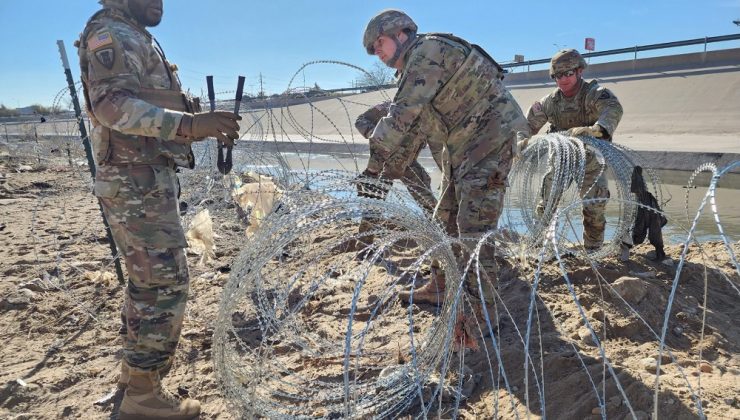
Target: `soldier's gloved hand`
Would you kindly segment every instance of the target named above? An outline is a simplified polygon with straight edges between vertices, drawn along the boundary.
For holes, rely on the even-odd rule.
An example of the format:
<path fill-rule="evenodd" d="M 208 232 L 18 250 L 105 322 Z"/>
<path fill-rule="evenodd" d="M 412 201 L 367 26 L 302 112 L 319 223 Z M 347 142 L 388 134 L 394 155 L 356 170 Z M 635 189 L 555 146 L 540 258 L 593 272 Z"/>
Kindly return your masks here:
<path fill-rule="evenodd" d="M 362 197 L 380 199 L 384 199 L 393 182 L 384 179 L 380 179 L 380 184 L 367 182 L 367 178 L 374 179 L 379 179 L 379 174 L 369 169 L 365 169 L 356 179 L 357 183 L 356 185 L 358 196 Z"/>
<path fill-rule="evenodd" d="M 594 126 L 576 127 L 567 130 L 567 134 L 572 137 L 585 136 L 590 136 L 598 138 L 602 138 L 603 134 L 602 130 L 598 123 L 593 125 Z"/>
<path fill-rule="evenodd" d="M 223 111 L 216 111 L 192 114 L 184 114 L 178 132 L 184 136 L 199 140 L 208 137 L 214 137 L 227 146 L 233 146 L 235 141 L 239 136 L 238 132 L 239 128 L 237 121 L 241 120 L 241 117 L 231 112 Z"/>

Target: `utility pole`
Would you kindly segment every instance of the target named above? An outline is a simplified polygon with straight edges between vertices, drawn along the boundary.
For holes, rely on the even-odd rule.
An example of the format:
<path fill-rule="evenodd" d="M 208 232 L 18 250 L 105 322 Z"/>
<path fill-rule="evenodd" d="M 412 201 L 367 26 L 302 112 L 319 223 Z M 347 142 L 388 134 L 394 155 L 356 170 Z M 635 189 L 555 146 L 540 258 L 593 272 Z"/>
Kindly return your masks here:
<path fill-rule="evenodd" d="M 260 98 L 264 98 L 265 96 L 265 94 L 263 88 L 263 81 L 261 72 L 260 71 L 259 78 L 260 87 L 259 96 Z"/>
<path fill-rule="evenodd" d="M 96 173 L 96 168 L 92 153 L 92 150 L 80 106 L 65 47 L 62 40 L 58 40 L 57 43 L 59 50 L 75 112 L 79 127 L 80 134 L 86 153 L 88 164 L 93 181 L 94 181 Z M 110 230 L 110 228 L 102 208 L 102 206 L 99 201 L 99 206 L 113 259 L 118 279 L 120 285 L 125 285 L 124 277 L 120 261 L 117 257 L 118 251 Z"/>

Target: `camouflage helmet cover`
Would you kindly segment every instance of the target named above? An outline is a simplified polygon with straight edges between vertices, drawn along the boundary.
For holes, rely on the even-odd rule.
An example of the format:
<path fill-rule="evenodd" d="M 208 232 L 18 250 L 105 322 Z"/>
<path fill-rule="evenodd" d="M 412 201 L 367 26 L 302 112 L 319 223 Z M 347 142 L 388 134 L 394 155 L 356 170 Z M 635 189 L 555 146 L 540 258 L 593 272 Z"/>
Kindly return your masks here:
<path fill-rule="evenodd" d="M 123 10 L 128 10 L 128 0 L 99 0 L 98 3 L 107 8 L 115 8 Z"/>
<path fill-rule="evenodd" d="M 565 49 L 556 53 L 552 58 L 550 64 L 550 69 L 549 73 L 552 78 L 557 73 L 562 73 L 579 68 L 585 69 L 587 66 L 586 62 L 579 52 L 574 49 Z"/>
<path fill-rule="evenodd" d="M 415 32 L 419 29 L 414 21 L 405 13 L 399 10 L 393 9 L 387 9 L 379 13 L 370 20 L 365 30 L 363 38 L 363 45 L 368 53 L 373 56 L 374 52 L 373 43 L 382 35 L 391 36 L 405 29 Z"/>

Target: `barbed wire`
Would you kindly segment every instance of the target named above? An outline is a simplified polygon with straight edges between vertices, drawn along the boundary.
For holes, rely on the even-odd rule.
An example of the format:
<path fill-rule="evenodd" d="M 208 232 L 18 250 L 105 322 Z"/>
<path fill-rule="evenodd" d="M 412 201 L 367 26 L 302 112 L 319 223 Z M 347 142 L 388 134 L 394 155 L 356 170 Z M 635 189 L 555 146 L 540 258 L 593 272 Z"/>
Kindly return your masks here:
<path fill-rule="evenodd" d="M 248 416 L 287 417 L 327 417 L 332 413 L 357 419 L 367 415 L 398 416 L 427 388 L 431 372 L 447 372 L 452 356 L 454 320 L 468 293 L 459 281 L 450 282 L 437 319 L 425 328 L 426 333 L 417 342 L 413 326 L 409 331 L 410 346 L 420 343 L 417 351 L 409 351 L 413 357 L 405 377 L 389 395 L 374 391 L 377 382 L 352 380 L 359 371 L 381 371 L 394 368 L 380 363 L 370 366 L 358 357 L 363 354 L 373 354 L 380 349 L 358 347 L 357 342 L 373 341 L 368 331 L 378 322 L 395 316 L 395 323 L 418 325 L 418 310 L 412 305 L 394 313 L 390 304 L 397 305 L 398 287 L 404 277 L 417 278 L 423 264 L 446 254 L 445 269 L 454 272 L 453 238 L 446 237 L 442 229 L 420 212 L 410 212 L 410 196 L 401 191 L 388 202 L 352 197 L 354 174 L 320 174 L 311 188 L 286 195 L 280 211 L 264 223 L 263 228 L 237 260 L 232 276 L 225 289 L 214 341 L 218 345 L 214 358 L 225 392 L 241 414 Z M 339 356 L 342 339 L 327 340 L 315 334 L 315 326 L 310 325 L 311 301 L 320 301 L 328 292 L 321 289 L 337 289 L 331 284 L 337 265 L 350 273 L 347 278 L 354 290 L 339 307 L 350 309 L 343 321 L 350 321 L 344 340 L 344 371 L 336 373 L 344 376 L 344 383 L 307 382 L 297 368 L 282 359 Z M 543 300 L 538 289 L 546 247 L 551 248 L 580 317 L 586 325 L 600 355 L 631 415 L 638 411 L 629 403 L 636 395 L 630 394 L 615 368 L 579 300 L 578 294 L 558 245 L 557 224 L 566 220 L 566 214 L 587 203 L 577 201 L 556 211 L 549 228 L 550 234 L 541 246 L 540 257 L 530 294 L 526 339 L 519 334 L 523 346 L 528 349 L 536 300 Z M 362 238 L 362 234 L 345 235 L 367 211 L 399 229 L 390 231 L 380 228 L 370 233 L 381 241 L 374 246 L 370 258 L 337 262 L 336 248 L 344 242 Z M 419 248 L 407 268 L 395 272 L 386 268 L 382 280 L 377 280 L 376 265 L 366 263 L 374 258 L 393 259 L 386 252 L 401 240 L 413 239 Z M 489 360 L 491 376 L 500 370 L 508 393 L 512 393 L 505 366 L 515 369 L 500 356 L 501 346 L 493 334 L 490 340 L 496 356 Z M 651 331 L 657 342 L 664 342 L 646 320 L 601 276 L 600 284 L 606 287 Z M 497 330 L 490 319 L 513 318 L 512 311 L 498 294 L 499 311 L 478 328 Z M 246 330 L 253 333 L 259 329 L 258 340 L 249 344 L 243 329 L 251 310 L 255 320 Z M 606 395 L 600 397 L 595 378 L 589 378 L 601 412 L 606 417 Z M 364 288 L 373 288 L 379 298 L 373 305 L 363 305 Z M 678 369 L 694 399 L 699 398 L 680 365 Z M 353 317 L 359 317 L 365 326 L 361 334 L 352 330 Z M 546 404 L 543 385 L 536 385 L 543 413 Z M 363 392 L 386 400 L 357 400 Z M 432 406 L 422 399 L 420 411 L 428 414 Z M 373 280 L 380 281 L 385 288 L 379 294 Z M 595 274 L 599 273 L 597 260 L 590 257 Z M 399 320 L 400 312 L 408 312 L 408 321 Z M 576 352 L 586 373 L 588 363 Z M 429 357 L 427 351 L 443 355 L 439 358 Z M 625 205 L 645 206 L 629 200 Z M 500 236 L 496 243 L 505 243 L 507 238 Z M 306 389 L 323 391 L 319 393 L 304 393 Z M 476 259 L 480 242 L 471 258 Z M 332 239 L 330 231 L 341 232 Z M 377 407 L 388 407 L 387 411 L 378 411 Z M 389 354 L 382 360 L 393 360 Z M 483 291 L 477 278 L 481 297 Z M 527 350 L 525 360 L 531 360 Z M 540 330 L 537 340 L 542 341 Z"/>
<path fill-rule="evenodd" d="M 681 412 L 705 418 L 701 382 L 691 382 L 692 373 L 678 362 L 688 350 L 675 346 L 667 332 L 674 323 L 679 282 L 690 258 L 710 270 L 712 279 L 722 279 L 737 300 L 740 272 L 734 243 L 722 225 L 715 193 L 719 179 L 740 165 L 740 161 L 723 168 L 704 164 L 687 181 L 691 188 L 700 172 L 711 171 L 712 181 L 686 233 L 664 307 L 639 305 L 616 287 L 606 265 L 630 231 L 638 208 L 658 212 L 636 201 L 629 190 L 633 166 L 642 165 L 654 196 L 664 204 L 660 180 L 638 154 L 617 144 L 588 138 L 580 140 L 554 133 L 538 137 L 512 167 L 501 225 L 473 242 L 452 237 L 415 201 L 408 187 L 357 177 L 364 160 L 351 129 L 359 108 L 373 106 L 352 98 L 304 98 L 305 104 L 293 105 L 266 99 L 260 108 L 243 111 L 241 146 L 234 149 L 234 173 L 223 177 L 215 167 L 215 139 L 193 144 L 197 169 L 180 173 L 184 226 L 188 226 L 197 214 L 208 209 L 217 235 L 259 224 L 253 235 L 228 235 L 240 252 L 234 261 L 218 310 L 213 339 L 213 362 L 225 397 L 236 416 L 277 418 L 460 417 L 477 402 L 485 399 L 486 417 L 565 416 L 553 393 L 562 370 L 583 380 L 571 391 L 581 404 L 593 403 L 595 416 L 626 415 L 636 418 L 647 408 L 641 396 L 651 390 L 622 365 L 612 343 L 622 337 L 607 320 L 608 315 L 631 320 L 655 353 L 653 417 L 663 414 L 661 364 L 674 364 L 682 385 L 670 385 L 686 390 L 696 409 Z M 89 188 L 92 181 L 79 161 L 85 156 L 74 136 L 78 121 L 61 117 L 45 122 L 43 135 L 31 141 L 9 141 L 11 161 L 68 165 L 77 182 L 64 188 Z M 38 221 L 43 211 L 58 225 L 69 224 L 69 211 L 40 196 L 34 208 L 31 235 L 37 250 L 54 248 L 53 265 L 66 275 L 43 278 L 75 304 L 74 309 L 95 318 L 98 310 L 80 301 L 71 282 L 84 275 L 84 269 L 70 262 L 65 250 L 100 234 L 91 225 L 65 239 L 49 241 Z M 609 216 L 605 246 L 588 255 L 579 244 L 582 206 L 606 202 Z M 585 165 L 588 150 L 601 156 L 612 197 L 583 200 Z M 426 282 L 434 265 L 446 273 L 446 288 L 437 304 L 404 302 L 399 293 Z M 695 235 L 697 224 L 708 203 L 732 272 L 728 273 Z M 493 305 L 475 306 L 483 299 L 486 276 L 480 265 L 480 251 L 486 244 L 496 244 L 499 284 Z M 270 196 L 274 204 L 263 214 L 243 208 L 235 199 L 238 186 L 265 177 L 272 183 L 270 189 L 258 187 L 253 194 Z M 705 292 L 710 279 L 705 272 L 699 336 L 690 349 L 697 349 L 697 365 L 702 362 L 709 302 Z M 459 347 L 459 325 L 467 318 L 481 350 L 474 352 Z M 314 142 L 346 146 L 346 161 L 313 153 Z M 358 183 L 388 192 L 384 200 L 357 196 Z M 327 64 L 362 70 L 348 63 L 323 60 L 305 63 L 287 85 L 308 65 Z M 567 347 L 577 362 L 566 369 L 557 360 Z M 548 171 L 553 178 L 549 194 L 542 194 L 542 180 Z M 326 170 L 316 159 L 333 160 L 342 170 Z M 663 291 L 658 280 L 641 285 L 658 295 Z M 600 292 L 600 304 L 589 303 L 591 286 Z M 455 249 L 465 249 L 466 261 L 461 268 Z M 362 219 L 372 221 L 370 230 L 357 230 Z M 51 149 L 67 147 L 69 156 L 54 154 Z M 586 329 L 578 339 L 571 339 L 575 327 Z M 230 110 L 229 100 L 219 100 L 217 108 Z M 34 258 L 48 266 L 48 259 L 38 254 Z M 541 200 L 545 211 L 537 215 L 536 206 Z M 681 223 L 660 212 L 675 227 Z M 109 258 L 99 271 L 111 270 Z"/>

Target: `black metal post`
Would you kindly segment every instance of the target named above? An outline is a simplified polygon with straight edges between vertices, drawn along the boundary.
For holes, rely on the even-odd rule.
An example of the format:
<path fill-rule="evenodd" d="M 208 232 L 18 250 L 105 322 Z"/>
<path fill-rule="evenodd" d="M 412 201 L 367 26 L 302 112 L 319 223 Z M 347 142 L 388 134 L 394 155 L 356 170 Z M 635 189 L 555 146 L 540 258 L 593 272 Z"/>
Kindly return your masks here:
<path fill-rule="evenodd" d="M 93 181 L 95 180 L 96 172 L 96 168 L 92 153 L 92 150 L 82 114 L 74 81 L 69 64 L 64 44 L 62 40 L 58 40 L 57 42 L 68 85 L 69 90 L 78 124 L 81 137 L 85 150 L 90 171 Z M 115 268 L 119 283 L 122 286 L 126 285 L 120 261 L 117 257 L 118 251 L 102 207 L 99 201 L 99 207 L 108 238 L 110 248 L 114 261 Z"/>

